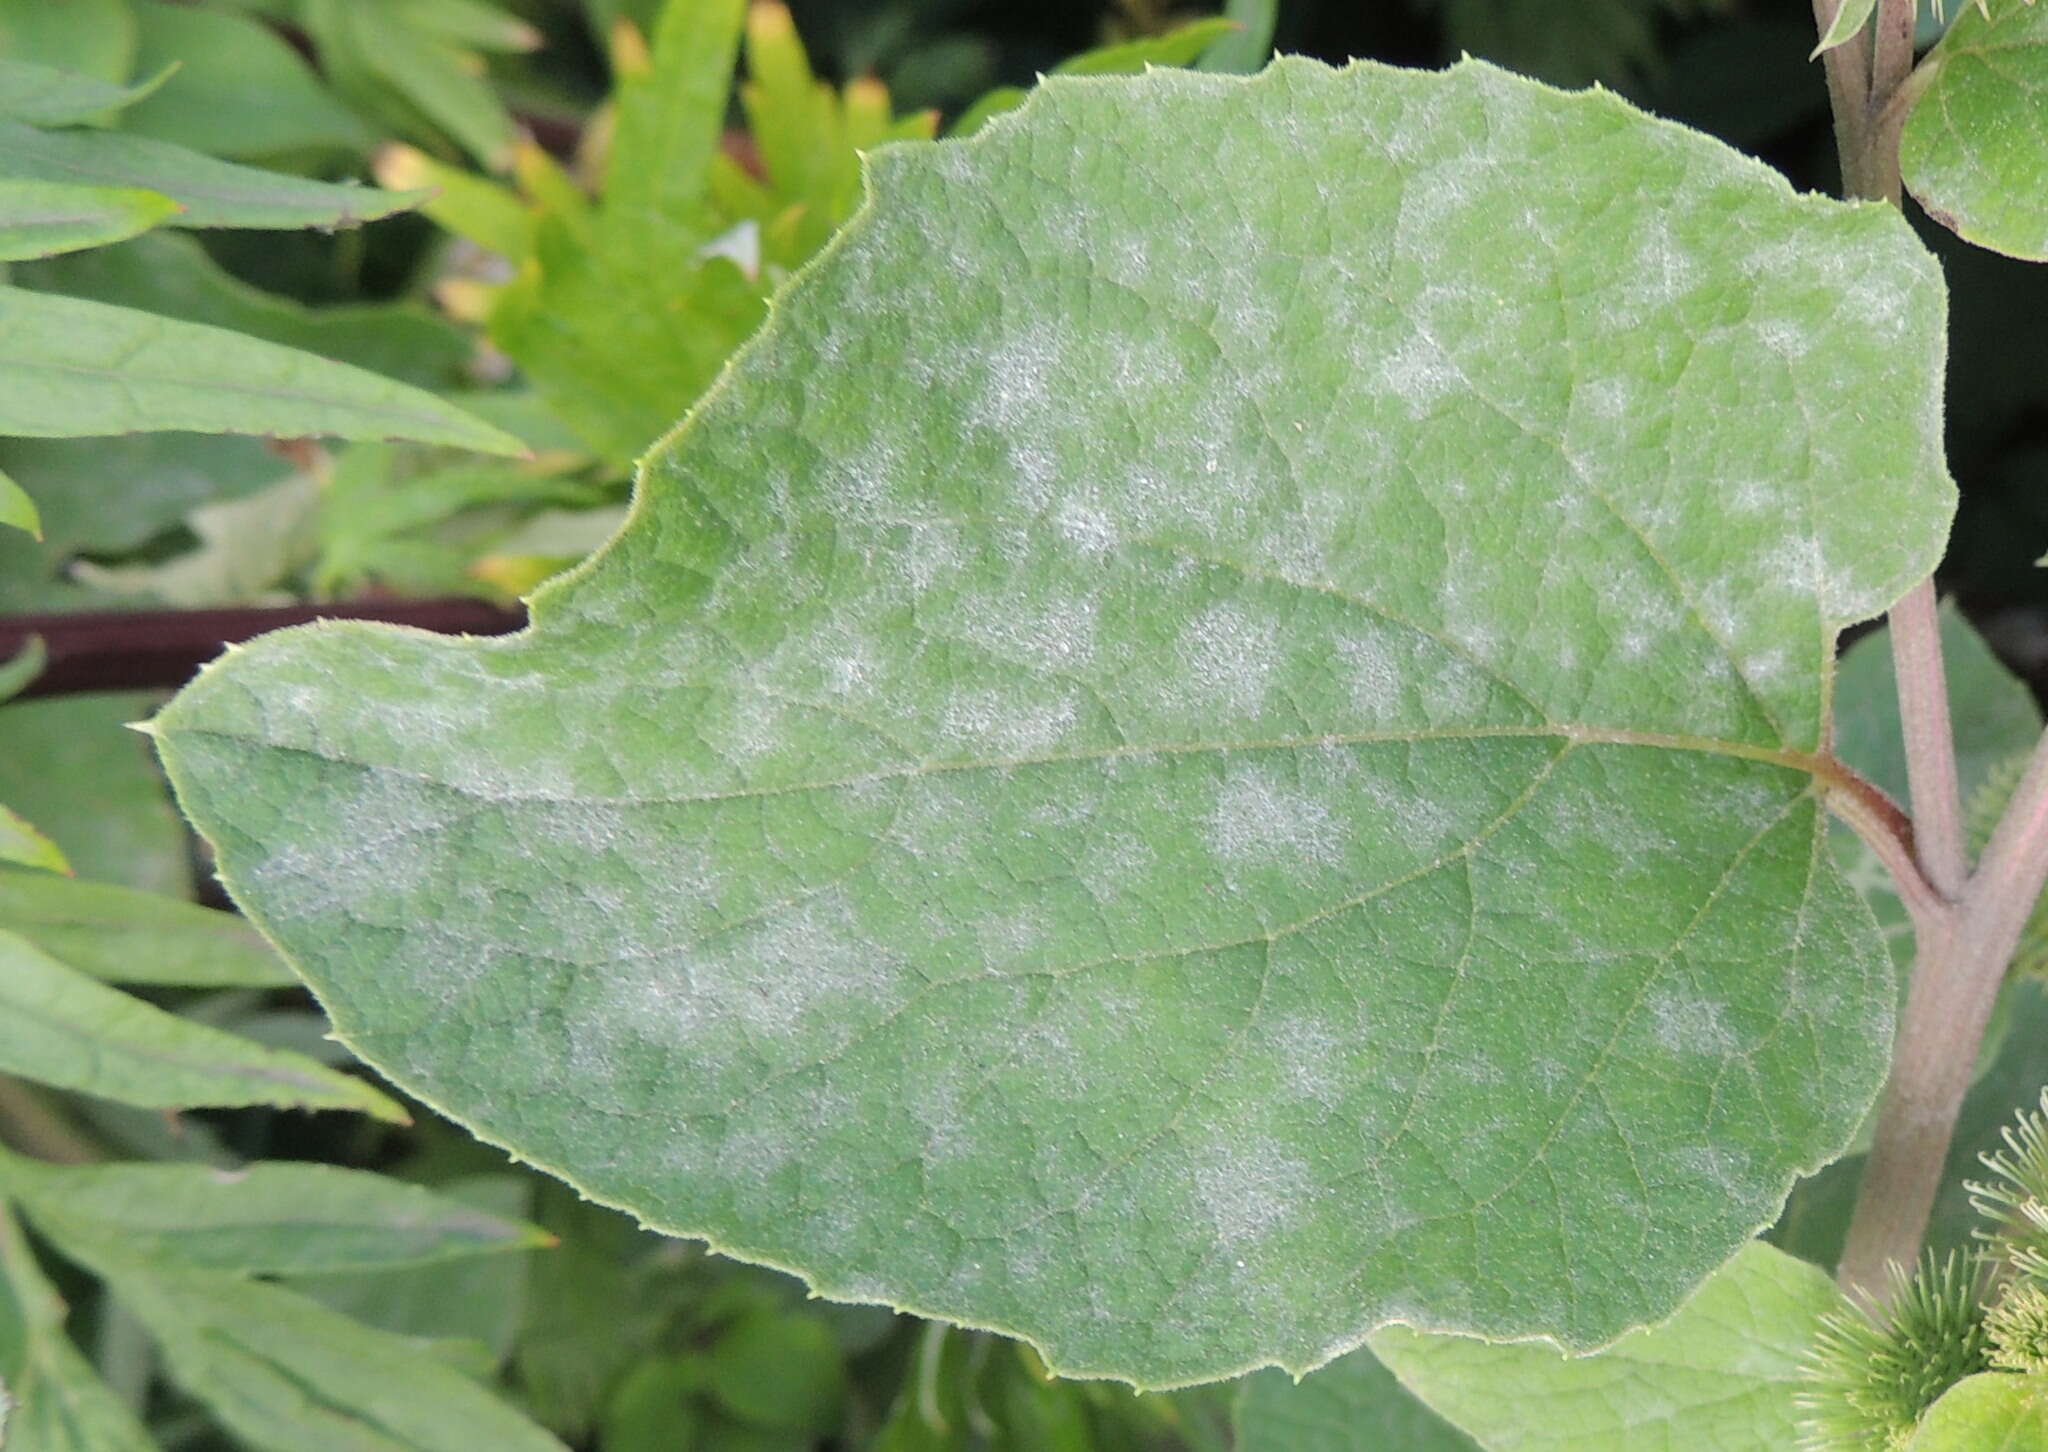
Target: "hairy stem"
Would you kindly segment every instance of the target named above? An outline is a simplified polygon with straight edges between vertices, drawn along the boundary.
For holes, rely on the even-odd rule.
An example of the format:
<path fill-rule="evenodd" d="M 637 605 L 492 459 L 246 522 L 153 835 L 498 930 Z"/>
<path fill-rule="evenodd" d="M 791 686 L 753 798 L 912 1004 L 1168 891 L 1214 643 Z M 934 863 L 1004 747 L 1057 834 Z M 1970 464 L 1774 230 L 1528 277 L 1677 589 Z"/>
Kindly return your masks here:
<path fill-rule="evenodd" d="M 1897 695 L 1907 762 L 1917 861 L 1928 882 L 1944 899 L 1961 899 L 1968 875 L 1962 810 L 1933 580 L 1925 579 L 1891 608 L 1889 634 L 1895 669 Z"/>
<path fill-rule="evenodd" d="M 2037 757 L 1979 872 L 1971 875 L 1963 836 L 1959 788 L 1932 578 L 1918 584 L 1892 609 L 1890 625 L 1914 819 L 1910 834 L 1892 833 L 1886 860 L 1914 917 L 1916 958 L 1888 1079 L 1837 1280 L 1881 1303 L 1895 1284 L 1887 1269 L 1915 1261 L 1942 1177 L 1956 1119 L 2011 953 L 2048 869 L 2048 745 Z M 1879 0 L 1873 27 L 1825 57 L 1846 195 L 1900 203 L 1899 132 L 1913 89 L 1914 0 Z M 1825 34 L 1839 0 L 1815 0 L 1816 19 Z"/>

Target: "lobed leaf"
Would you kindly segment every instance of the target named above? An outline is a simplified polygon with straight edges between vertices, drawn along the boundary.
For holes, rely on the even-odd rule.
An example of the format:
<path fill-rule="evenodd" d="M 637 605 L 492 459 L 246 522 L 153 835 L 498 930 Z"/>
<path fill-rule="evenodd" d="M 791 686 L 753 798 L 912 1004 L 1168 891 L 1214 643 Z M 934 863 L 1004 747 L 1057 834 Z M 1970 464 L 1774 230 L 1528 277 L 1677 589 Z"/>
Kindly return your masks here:
<path fill-rule="evenodd" d="M 351 1109 L 396 1122 L 406 1122 L 404 1111 L 373 1087 L 299 1055 L 270 1049 L 171 1014 L 78 973 L 16 933 L 0 932 L 0 1071 L 62 1088 L 148 1108 L 257 1105 Z"/>
<path fill-rule="evenodd" d="M 278 634 L 211 668 L 158 718 L 158 747 L 234 894 L 314 986 L 357 1052 L 479 1133 L 658 1227 L 803 1274 L 824 1296 L 889 1303 L 1033 1339 L 1056 1370 L 1162 1385 L 1328 1361 L 1389 1320 L 1588 1348 L 1670 1313 L 1849 1138 L 1884 1073 L 1893 977 L 1868 912 L 1829 861 L 1821 796 L 1846 784 L 1824 744 L 1837 629 L 1895 600 L 1937 557 L 1953 499 L 1939 462 L 1942 293 L 1935 267 L 1891 209 L 1800 197 L 1749 159 L 1601 94 L 1565 95 L 1472 62 L 1443 75 L 1283 61 L 1251 81 L 1178 72 L 1054 82 L 971 142 L 898 146 L 872 158 L 872 199 L 645 471 L 632 523 L 590 566 L 537 597 L 528 634 L 481 643 L 340 624 Z"/>
<path fill-rule="evenodd" d="M 0 286 L 0 433 L 42 438 L 163 430 L 377 439 L 400 438 L 504 454 L 524 452 L 518 441 L 424 391 L 303 352 L 232 332 L 78 298 Z"/>
<path fill-rule="evenodd" d="M 113 884 L 14 872 L 0 872 L 0 928 L 13 932 L 69 966 L 110 982 L 210 988 L 284 986 L 296 981 L 272 949 L 241 917 L 164 895 Z"/>
<path fill-rule="evenodd" d="M 45 182 L 0 180 L 0 262 L 28 260 L 119 242 L 143 232 L 178 214 L 178 204 L 160 193 L 129 188 L 88 187 Z"/>
<path fill-rule="evenodd" d="M 422 199 L 417 195 L 387 193 L 371 187 L 325 183 L 233 164 L 147 137 L 92 130 L 48 131 L 0 118 L 0 177 L 97 186 L 143 188 L 171 196 L 182 208 L 179 226 L 278 229 L 353 226 L 407 209 Z"/>
<path fill-rule="evenodd" d="M 1426 1404 L 1466 1430 L 1489 1452 L 1685 1452 L 1778 1452 L 1801 1445 L 1800 1394 L 1807 1384 L 1801 1371 L 1822 1316 L 1848 1304 L 1822 1271 L 1761 1243 L 1752 1243 L 1709 1279 L 1668 1322 L 1629 1334 L 1598 1354 L 1574 1359 L 1545 1344 L 1497 1344 L 1389 1327 L 1373 1335 L 1371 1347 Z"/>
<path fill-rule="evenodd" d="M 2038 261 L 2048 260 L 2048 7 L 2033 0 L 1995 0 L 1990 5 L 1965 4 L 1912 83 L 1922 89 L 1906 120 L 1899 148 L 1904 183 L 1929 214 L 1972 243 L 2013 256 Z"/>
<path fill-rule="evenodd" d="M 479 1254 L 533 1249 L 553 1243 L 546 1233 L 383 1176 L 317 1164 L 259 1163 L 232 1171 L 199 1164 L 134 1163 L 90 1166 L 48 1166 L 11 1157 L 0 1164 L 0 1173 L 37 1227 L 61 1245 L 85 1247 L 83 1259 L 128 1261 L 142 1268 L 256 1274 L 306 1275 L 424 1265 Z"/>

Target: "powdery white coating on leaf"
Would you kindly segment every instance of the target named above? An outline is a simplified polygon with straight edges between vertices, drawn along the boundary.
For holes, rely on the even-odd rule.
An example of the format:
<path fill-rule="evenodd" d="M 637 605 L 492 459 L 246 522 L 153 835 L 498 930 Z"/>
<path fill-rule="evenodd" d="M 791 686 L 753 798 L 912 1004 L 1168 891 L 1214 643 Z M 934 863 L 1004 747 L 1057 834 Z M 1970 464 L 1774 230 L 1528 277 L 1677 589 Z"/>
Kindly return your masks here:
<path fill-rule="evenodd" d="M 160 721 L 166 761 L 240 900 L 301 966 L 350 1043 L 411 1091 L 609 1204 L 804 1276 L 816 1288 L 1030 1337 L 1062 1371 L 1173 1385 L 1272 1362 L 1306 1369 L 1393 1318 L 1589 1346 L 1664 1315 L 1777 1208 L 1791 1177 L 1840 1151 L 1881 1077 L 1892 977 L 1866 913 L 1828 860 L 1813 776 L 1836 628 L 1886 605 L 1932 562 L 1950 503 L 1938 464 L 1939 281 L 1894 215 L 1795 197 L 1759 166 L 1603 95 L 1565 96 L 1473 64 L 1439 75 L 1285 62 L 1254 81 L 1186 74 L 1049 85 L 970 143 L 885 150 L 872 163 L 877 199 L 778 302 L 766 329 L 649 465 L 630 526 L 587 567 L 537 597 L 528 634 L 476 643 L 341 626 L 283 634 L 212 669 Z M 1842 310 L 1830 288 L 1855 276 L 1901 299 L 1886 315 Z"/>

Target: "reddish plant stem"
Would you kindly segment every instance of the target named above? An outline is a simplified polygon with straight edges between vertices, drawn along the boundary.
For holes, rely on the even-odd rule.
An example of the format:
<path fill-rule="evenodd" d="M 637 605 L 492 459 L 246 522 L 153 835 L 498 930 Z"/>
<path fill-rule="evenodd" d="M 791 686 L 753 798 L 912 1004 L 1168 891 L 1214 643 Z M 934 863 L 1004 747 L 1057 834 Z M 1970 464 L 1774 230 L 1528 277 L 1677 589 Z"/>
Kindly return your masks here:
<path fill-rule="evenodd" d="M 1969 871 L 1964 835 L 1961 800 L 1933 580 L 1928 577 L 1891 608 L 1889 636 L 1895 666 L 1896 688 L 1907 762 L 1916 856 L 1925 878 L 1941 897 L 1952 901 L 1962 897 Z"/>
<path fill-rule="evenodd" d="M 0 617 L 0 662 L 12 659 L 33 637 L 43 638 L 48 655 L 48 667 L 21 694 L 21 698 L 108 690 L 175 689 L 224 648 L 279 628 L 329 618 L 384 621 L 447 634 L 498 635 L 517 630 L 525 623 L 523 613 L 469 598 L 420 601 L 374 600 L 331 604 L 229 609 L 75 613 Z"/>

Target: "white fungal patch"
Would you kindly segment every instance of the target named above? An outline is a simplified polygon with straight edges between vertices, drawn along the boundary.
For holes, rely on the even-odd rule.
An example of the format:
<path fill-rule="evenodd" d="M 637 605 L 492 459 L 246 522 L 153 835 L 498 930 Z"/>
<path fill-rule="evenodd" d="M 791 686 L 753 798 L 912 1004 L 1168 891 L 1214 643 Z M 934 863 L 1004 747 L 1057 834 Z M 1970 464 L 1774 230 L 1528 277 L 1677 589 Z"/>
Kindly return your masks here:
<path fill-rule="evenodd" d="M 1077 700 L 1071 692 L 1036 700 L 1014 691 L 980 690 L 956 692 L 949 700 L 940 724 L 941 734 L 964 755 L 983 758 L 1014 758 L 1040 756 L 1051 750 L 1078 718 Z"/>
<path fill-rule="evenodd" d="M 1069 494 L 1061 500 L 1053 515 L 1053 525 L 1065 540 L 1084 555 L 1096 557 L 1112 552 L 1120 543 L 1120 532 L 1114 518 L 1090 498 L 1077 494 Z"/>
<path fill-rule="evenodd" d="M 1649 998 L 1648 1005 L 1657 1041 L 1662 1048 L 1673 1053 L 1716 1058 L 1726 1057 L 1737 1049 L 1737 1037 L 1726 1021 L 1723 1006 L 1711 999 L 1666 986 L 1659 989 Z"/>
<path fill-rule="evenodd" d="M 1263 708 L 1276 665 L 1278 629 L 1272 618 L 1257 616 L 1237 602 L 1225 602 L 1209 607 L 1189 625 L 1180 638 L 1178 652 L 1192 687 L 1202 697 L 1246 716 Z"/>
<path fill-rule="evenodd" d="M 1342 1085 L 1339 1070 L 1345 1045 L 1327 1022 L 1307 1015 L 1293 1015 L 1273 1024 L 1267 1039 L 1292 1096 L 1330 1108 L 1342 1097 Z"/>
<path fill-rule="evenodd" d="M 1283 781 L 1275 770 L 1262 766 L 1235 767 L 1221 787 L 1207 824 L 1206 841 L 1212 852 L 1225 861 L 1247 865 L 1278 865 L 1303 861 L 1331 867 L 1341 862 L 1348 833 L 1325 804 Z"/>
<path fill-rule="evenodd" d="M 1220 1247 L 1226 1253 L 1247 1253 L 1294 1221 L 1315 1187 L 1308 1163 L 1269 1140 L 1255 1138 L 1241 1142 L 1214 1141 L 1199 1158 L 1192 1171 L 1197 1202 L 1212 1224 Z"/>
<path fill-rule="evenodd" d="M 1401 659 L 1396 649 L 1381 636 L 1358 636 L 1340 640 L 1335 645 L 1336 656 L 1342 667 L 1354 708 L 1368 721 L 1380 722 L 1399 716 L 1402 697 Z"/>
<path fill-rule="evenodd" d="M 1454 362 L 1429 338 L 1417 335 L 1407 339 L 1398 350 L 1381 361 L 1377 377 L 1380 388 L 1402 403 L 1411 418 L 1422 418 L 1442 399 L 1465 383 L 1464 376 Z"/>
<path fill-rule="evenodd" d="M 1097 644 L 1097 604 L 1093 598 L 1069 595 L 1046 600 L 989 594 L 973 601 L 961 624 L 961 633 L 969 640 L 1003 658 L 1048 670 L 1079 670 L 1095 659 Z"/>

